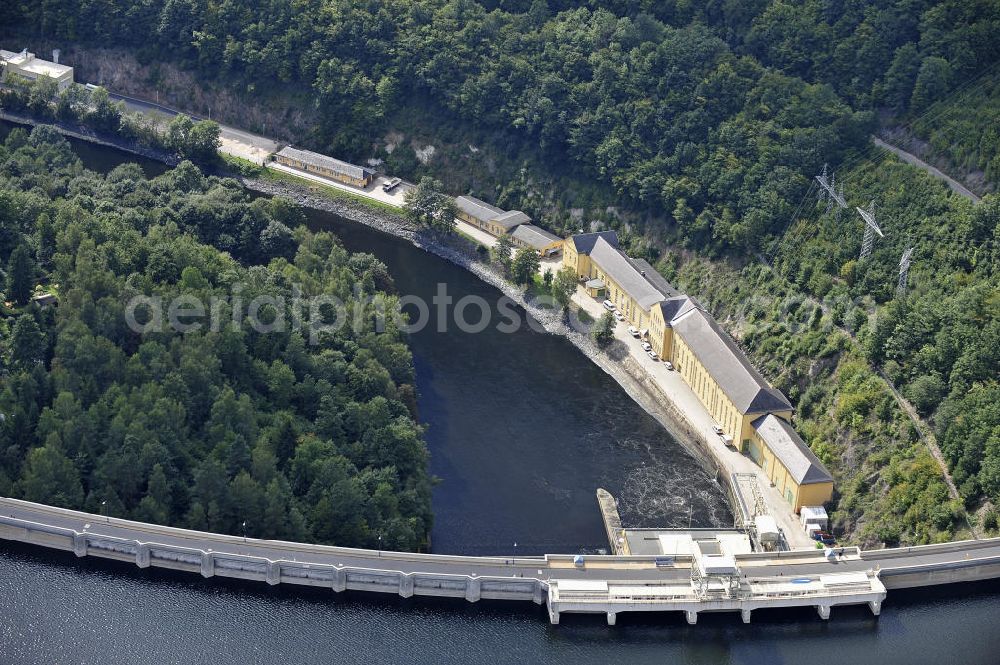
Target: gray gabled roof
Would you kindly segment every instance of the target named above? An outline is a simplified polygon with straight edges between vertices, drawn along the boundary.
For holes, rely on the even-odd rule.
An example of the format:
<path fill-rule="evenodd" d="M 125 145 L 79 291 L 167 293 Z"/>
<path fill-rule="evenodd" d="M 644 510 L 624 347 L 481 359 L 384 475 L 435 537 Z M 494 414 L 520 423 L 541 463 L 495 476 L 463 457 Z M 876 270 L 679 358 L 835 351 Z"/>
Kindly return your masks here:
<path fill-rule="evenodd" d="M 598 239 L 603 239 L 617 249 L 619 245 L 617 235 L 615 231 L 603 231 L 599 232 L 572 235 L 569 240 L 574 246 L 576 252 L 580 254 L 589 255 Z"/>
<path fill-rule="evenodd" d="M 517 226 L 523 224 L 529 224 L 532 220 L 528 215 L 521 211 L 517 210 L 503 212 L 491 220 L 491 221 L 502 226 L 508 231 Z"/>
<path fill-rule="evenodd" d="M 590 253 L 591 259 L 597 265 L 623 289 L 630 297 L 636 301 L 643 310 L 648 311 L 652 305 L 664 299 L 664 294 L 660 293 L 650 282 L 645 279 L 626 255 L 603 238 L 597 238 Z"/>
<path fill-rule="evenodd" d="M 371 176 L 374 172 L 370 169 L 352 164 L 318 153 L 286 146 L 276 154 L 282 156 L 348 176 L 352 178 L 363 179 Z"/>
<path fill-rule="evenodd" d="M 537 250 L 542 250 L 556 242 L 561 242 L 561 238 L 545 230 L 530 224 L 522 224 L 515 229 L 512 236 L 531 247 Z"/>
<path fill-rule="evenodd" d="M 695 307 L 671 320 L 672 328 L 683 337 L 685 343 L 742 414 L 792 410 L 791 405 L 782 393 L 768 384 L 732 339 L 711 316 L 701 308 Z"/>
<path fill-rule="evenodd" d="M 788 422 L 772 414 L 754 420 L 752 424 L 760 437 L 774 453 L 799 485 L 832 482 L 832 477 L 823 464 L 799 436 Z"/>
<path fill-rule="evenodd" d="M 474 218 L 483 221 L 489 221 L 504 213 L 502 209 L 470 196 L 460 196 L 455 199 L 456 205 L 459 209 Z"/>
<path fill-rule="evenodd" d="M 681 295 L 653 266 L 643 259 L 639 258 L 630 258 L 630 260 L 644 277 L 649 282 L 666 297 L 675 297 Z"/>
<path fill-rule="evenodd" d="M 656 305 L 661 309 L 663 319 L 668 327 L 670 328 L 672 320 L 682 315 L 691 309 L 695 308 L 699 305 L 691 298 L 684 295 L 679 295 L 662 301 Z"/>

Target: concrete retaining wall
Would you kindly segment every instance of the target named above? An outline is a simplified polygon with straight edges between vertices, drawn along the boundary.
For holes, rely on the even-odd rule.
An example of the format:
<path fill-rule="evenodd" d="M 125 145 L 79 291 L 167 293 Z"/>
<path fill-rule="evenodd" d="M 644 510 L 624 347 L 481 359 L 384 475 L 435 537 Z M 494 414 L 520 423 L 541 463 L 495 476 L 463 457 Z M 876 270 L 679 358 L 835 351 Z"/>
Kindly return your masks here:
<path fill-rule="evenodd" d="M 880 577 L 887 589 L 903 589 L 968 582 L 981 581 L 1000 578 L 1000 555 L 991 557 L 977 558 L 943 564 L 930 564 L 887 568 L 880 570 Z"/>

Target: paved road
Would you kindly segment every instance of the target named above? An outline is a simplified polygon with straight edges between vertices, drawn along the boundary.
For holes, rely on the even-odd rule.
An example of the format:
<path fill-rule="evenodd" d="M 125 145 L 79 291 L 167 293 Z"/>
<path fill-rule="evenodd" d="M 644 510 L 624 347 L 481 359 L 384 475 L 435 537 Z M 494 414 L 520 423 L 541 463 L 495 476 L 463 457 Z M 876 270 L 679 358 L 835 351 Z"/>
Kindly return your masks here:
<path fill-rule="evenodd" d="M 656 568 L 652 560 L 592 555 L 586 557 L 586 567 L 577 569 L 567 557 L 460 557 L 367 550 L 250 539 L 169 528 L 49 507 L 0 497 L 0 518 L 13 518 L 90 533 L 200 550 L 292 561 L 415 573 L 439 573 L 505 577 L 516 576 L 541 579 L 576 579 L 646 581 L 685 581 L 690 578 L 687 564 L 679 561 L 676 567 Z M 916 547 L 901 551 L 861 552 L 849 547 L 842 559 L 826 560 L 821 553 L 792 553 L 795 558 L 739 560 L 740 570 L 750 577 L 788 577 L 868 570 L 877 567 L 884 571 L 907 566 L 959 562 L 988 557 L 1000 557 L 1000 538 L 959 544 L 942 551 L 935 547 Z"/>
<path fill-rule="evenodd" d="M 221 151 L 246 159 L 262 165 L 267 157 L 278 149 L 278 143 L 269 138 L 254 134 L 232 127 L 220 124 L 220 138 L 222 143 Z M 155 118 L 159 116 L 163 119 L 163 123 L 182 112 L 177 110 L 149 101 L 109 92 L 111 98 L 123 102 L 129 111 L 141 113 Z M 205 119 L 197 115 L 188 114 L 195 121 Z"/>
<path fill-rule="evenodd" d="M 929 173 L 933 176 L 946 182 L 952 190 L 976 203 L 981 201 L 980 197 L 969 190 L 960 183 L 938 169 L 925 162 L 916 156 L 873 136 L 872 140 L 875 145 L 890 151 L 899 157 L 905 162 L 922 169 Z"/>

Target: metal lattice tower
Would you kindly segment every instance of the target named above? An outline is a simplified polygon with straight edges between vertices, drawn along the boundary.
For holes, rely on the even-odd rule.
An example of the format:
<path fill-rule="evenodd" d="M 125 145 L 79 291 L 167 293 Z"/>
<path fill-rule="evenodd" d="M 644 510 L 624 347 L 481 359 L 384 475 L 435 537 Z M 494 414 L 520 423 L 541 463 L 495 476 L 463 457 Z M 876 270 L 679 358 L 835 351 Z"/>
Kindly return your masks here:
<path fill-rule="evenodd" d="M 835 173 L 828 174 L 827 166 L 825 163 L 821 174 L 814 177 L 820 186 L 819 197 L 820 202 L 827 201 L 826 213 L 829 213 L 836 206 L 838 217 L 840 211 L 847 208 L 846 200 L 843 195 L 843 191 L 842 187 L 838 190 L 835 180 Z"/>
<path fill-rule="evenodd" d="M 911 247 L 906 250 L 902 256 L 899 266 L 899 276 L 897 288 L 897 295 L 900 297 L 905 296 L 908 280 L 908 271 L 911 264 L 912 256 L 915 249 Z"/>
<path fill-rule="evenodd" d="M 884 238 L 884 235 L 876 222 L 875 211 L 875 202 L 872 201 L 867 210 L 860 207 L 855 208 L 865 222 L 865 227 L 859 260 L 863 262 L 871 253 L 875 235 Z"/>

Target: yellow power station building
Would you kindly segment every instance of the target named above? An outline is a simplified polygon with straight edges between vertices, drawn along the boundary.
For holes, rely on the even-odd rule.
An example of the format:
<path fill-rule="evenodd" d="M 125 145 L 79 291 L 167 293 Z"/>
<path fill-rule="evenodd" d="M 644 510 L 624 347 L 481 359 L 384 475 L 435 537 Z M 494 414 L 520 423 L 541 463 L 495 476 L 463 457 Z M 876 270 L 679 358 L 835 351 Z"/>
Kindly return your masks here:
<path fill-rule="evenodd" d="M 797 512 L 803 505 L 819 505 L 832 499 L 833 481 L 828 471 L 791 426 L 792 406 L 782 393 L 768 384 L 734 341 L 696 300 L 680 293 L 645 261 L 629 257 L 619 249 L 617 235 L 612 231 L 574 235 L 564 242 L 564 265 L 573 268 L 580 279 L 587 281 L 588 292 L 611 301 L 661 358 L 670 361 L 723 431 L 723 436 L 760 465 L 768 479 Z"/>

